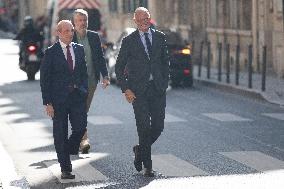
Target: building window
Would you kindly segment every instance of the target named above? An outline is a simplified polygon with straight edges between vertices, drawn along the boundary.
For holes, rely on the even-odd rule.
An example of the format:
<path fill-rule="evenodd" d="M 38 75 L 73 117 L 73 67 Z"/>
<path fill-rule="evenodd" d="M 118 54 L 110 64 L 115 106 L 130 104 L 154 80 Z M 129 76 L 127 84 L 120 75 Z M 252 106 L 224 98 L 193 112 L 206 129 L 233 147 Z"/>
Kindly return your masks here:
<path fill-rule="evenodd" d="M 187 0 L 182 0 L 178 1 L 178 18 L 179 24 L 183 24 L 184 25 L 188 24 L 189 7 L 189 1 Z"/>
<path fill-rule="evenodd" d="M 112 12 L 118 12 L 118 0 L 108 0 L 109 11 Z"/>
<path fill-rule="evenodd" d="M 129 13 L 134 12 L 136 8 L 142 6 L 146 8 L 148 7 L 148 0 L 123 0 L 123 6 L 122 4 L 123 8 L 122 6 L 123 9 L 123 13 Z"/>
<path fill-rule="evenodd" d="M 252 16 L 252 2 L 251 0 L 247 1 L 248 0 L 242 0 L 242 7 L 243 5 L 242 14 L 243 15 L 241 29 L 250 30 L 251 30 L 252 26 L 251 20 Z"/>
<path fill-rule="evenodd" d="M 209 26 L 212 27 L 216 27 L 217 25 L 217 11 L 216 0 L 210 0 L 209 3 Z"/>

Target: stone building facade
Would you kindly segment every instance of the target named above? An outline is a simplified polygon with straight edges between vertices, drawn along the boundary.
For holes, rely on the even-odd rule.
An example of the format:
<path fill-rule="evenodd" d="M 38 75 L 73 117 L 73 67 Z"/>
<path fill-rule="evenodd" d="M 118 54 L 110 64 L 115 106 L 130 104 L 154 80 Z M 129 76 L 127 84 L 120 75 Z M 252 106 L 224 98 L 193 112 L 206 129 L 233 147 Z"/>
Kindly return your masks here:
<path fill-rule="evenodd" d="M 107 28 L 109 40 L 114 41 L 125 27 L 133 27 L 134 23 L 132 22 L 133 12 L 137 6 L 142 5 L 147 7 L 150 11 L 158 26 L 174 29 L 180 32 L 184 39 L 195 42 L 194 48 L 195 54 L 194 60 L 198 62 L 201 41 L 205 42 L 210 41 L 211 45 L 211 61 L 213 65 L 217 65 L 217 44 L 221 42 L 223 47 L 230 43 L 230 56 L 231 64 L 234 64 L 236 57 L 236 46 L 240 45 L 240 61 L 242 70 L 246 68 L 248 60 L 248 45 L 252 45 L 253 63 L 253 68 L 254 72 L 261 71 L 263 46 L 267 46 L 267 64 L 268 70 L 274 72 L 280 77 L 284 77 L 284 47 L 283 12 L 283 0 L 147 0 L 111 0 L 105 1 L 101 0 L 102 4 L 105 25 Z M 225 57 L 225 47 L 222 52 Z M 207 57 L 205 51 L 204 56 Z"/>

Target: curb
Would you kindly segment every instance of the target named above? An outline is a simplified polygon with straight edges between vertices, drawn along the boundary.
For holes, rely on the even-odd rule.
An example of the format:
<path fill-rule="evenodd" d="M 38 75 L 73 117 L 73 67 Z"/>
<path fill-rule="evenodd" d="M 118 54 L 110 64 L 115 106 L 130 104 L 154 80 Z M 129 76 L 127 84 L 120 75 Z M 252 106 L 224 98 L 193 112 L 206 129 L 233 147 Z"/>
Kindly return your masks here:
<path fill-rule="evenodd" d="M 209 87 L 220 89 L 233 94 L 238 94 L 243 96 L 266 101 L 270 103 L 278 105 L 283 106 L 283 104 L 271 100 L 265 95 L 259 91 L 258 91 L 254 89 L 250 89 L 243 87 L 220 82 L 216 81 L 209 80 L 198 78 L 194 78 L 194 82 Z"/>

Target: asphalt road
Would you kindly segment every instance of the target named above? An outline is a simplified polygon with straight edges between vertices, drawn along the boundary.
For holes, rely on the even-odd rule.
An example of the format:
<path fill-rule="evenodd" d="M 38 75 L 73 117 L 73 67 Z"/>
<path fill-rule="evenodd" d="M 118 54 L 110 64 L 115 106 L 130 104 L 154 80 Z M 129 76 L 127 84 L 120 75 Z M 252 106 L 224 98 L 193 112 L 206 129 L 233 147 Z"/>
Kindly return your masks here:
<path fill-rule="evenodd" d="M 152 148 L 153 164 L 157 176 L 152 179 L 144 178 L 141 173 L 137 173 L 133 166 L 133 159 L 132 146 L 138 142 L 133 111 L 131 105 L 127 103 L 118 86 L 111 86 L 104 90 L 99 86 L 88 116 L 88 126 L 89 136 L 92 147 L 90 155 L 80 155 L 79 159 L 74 159 L 74 171 L 77 176 L 75 181 L 67 183 L 57 178 L 59 174 L 53 143 L 51 121 L 45 114 L 42 104 L 38 76 L 36 81 L 26 81 L 26 76 L 17 66 L 17 46 L 12 40 L 0 40 L 0 142 L 11 159 L 16 174 L 3 178 L 7 169 L 0 168 L 0 180 L 5 184 L 17 186 L 24 188 L 111 188 L 197 188 L 226 188 L 227 184 L 241 188 L 262 188 L 281 188 L 284 184 L 279 178 L 283 177 L 284 163 L 284 109 L 261 100 L 243 96 L 199 85 L 189 89 L 180 88 L 168 90 L 165 126 L 164 132 Z M 12 168 L 6 164 L 7 159 L 0 159 L 2 164 Z M 205 187 L 211 182 L 211 187 Z"/>

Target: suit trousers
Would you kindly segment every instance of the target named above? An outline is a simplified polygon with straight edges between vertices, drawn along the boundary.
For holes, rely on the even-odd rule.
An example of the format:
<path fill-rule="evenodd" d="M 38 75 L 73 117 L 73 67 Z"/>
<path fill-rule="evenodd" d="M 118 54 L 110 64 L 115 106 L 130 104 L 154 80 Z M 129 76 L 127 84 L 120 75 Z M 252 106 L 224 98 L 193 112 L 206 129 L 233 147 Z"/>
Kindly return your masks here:
<path fill-rule="evenodd" d="M 82 138 L 86 130 L 87 122 L 86 103 L 86 99 L 80 95 L 79 91 L 76 89 L 68 95 L 67 99 L 64 103 L 52 105 L 54 106 L 55 115 L 53 119 L 53 134 L 56 153 L 57 153 L 58 161 L 60 163 L 61 171 L 67 171 L 72 172 L 72 166 L 70 158 L 70 154 L 78 154 L 79 146 Z M 68 118 L 71 125 L 71 130 L 72 132 L 68 139 Z"/>
<path fill-rule="evenodd" d="M 166 103 L 166 93 L 161 94 L 157 93 L 154 82 L 153 81 L 149 81 L 147 88 L 144 95 L 135 96 L 137 97 L 133 103 L 133 107 L 136 121 L 137 130 L 139 139 L 139 153 L 140 158 L 143 163 L 145 168 L 152 168 L 151 153 L 151 147 L 153 143 L 157 140 L 164 128 L 165 111 Z"/>

